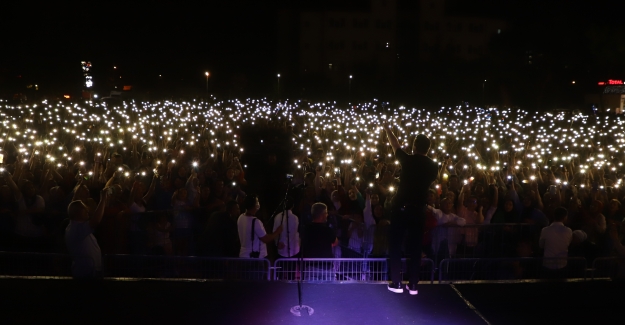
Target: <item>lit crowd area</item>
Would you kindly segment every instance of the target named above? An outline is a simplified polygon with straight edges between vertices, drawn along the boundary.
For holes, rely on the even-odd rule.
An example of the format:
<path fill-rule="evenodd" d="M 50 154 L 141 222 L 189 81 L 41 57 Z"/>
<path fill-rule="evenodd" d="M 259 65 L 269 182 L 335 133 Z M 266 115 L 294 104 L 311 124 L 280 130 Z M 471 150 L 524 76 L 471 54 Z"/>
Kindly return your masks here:
<path fill-rule="evenodd" d="M 450 211 L 459 215 L 469 198 L 477 200 L 473 208 L 479 217 L 454 224 L 466 228 L 448 238 L 449 254 L 485 255 L 478 243 L 483 240 L 465 227 L 502 223 L 532 225 L 527 237 L 517 238 L 511 249 L 499 253 L 509 257 L 541 256 L 537 235 L 552 221 L 555 208 L 562 206 L 570 210 L 566 224 L 577 232 L 574 243 L 580 245 L 579 256 L 607 256 L 621 239 L 623 158 L 623 118 L 617 115 L 584 115 L 578 112 L 540 113 L 517 109 L 485 109 L 465 106 L 445 107 L 432 111 L 406 107 L 391 107 L 379 101 L 344 107 L 331 102 L 319 103 L 251 99 L 222 101 L 148 102 L 125 101 L 119 106 L 87 101 L 74 103 L 46 101 L 29 105 L 2 105 L 0 139 L 2 170 L 2 250 L 67 252 L 62 237 L 67 223 L 67 204 L 80 199 L 93 210 L 103 189 L 109 192 L 112 200 L 96 233 L 103 254 L 211 255 L 210 241 L 206 236 L 208 214 L 222 210 L 229 201 L 241 202 L 248 193 L 258 194 L 261 208 L 257 216 L 267 223 L 282 199 L 287 182 L 301 187 L 293 212 L 303 221 L 310 217 L 310 205 L 320 201 L 337 210 L 333 226 L 345 248 L 366 256 L 386 256 L 385 231 L 390 219 L 390 205 L 401 169 L 381 127 L 388 122 L 405 150 L 410 151 L 413 138 L 422 132 L 432 140 L 429 156 L 439 164 L 439 177 L 431 187 L 430 206 L 440 210 L 445 200 L 451 203 Z M 438 254 L 440 242 L 434 237 L 428 254 Z M 157 243 L 154 238 L 165 231 L 168 239 Z M 367 206 L 375 223 L 364 221 Z M 237 248 L 218 256 L 238 256 Z M 368 227 L 356 237 L 351 228 Z M 182 227 L 188 231 L 188 236 L 176 236 Z M 17 204 L 19 190 L 26 205 Z M 155 213 L 143 219 L 146 211 Z"/>
<path fill-rule="evenodd" d="M 357 174 L 361 161 L 393 162 L 390 146 L 383 136 L 381 125 L 389 122 L 406 150 L 416 134 L 425 133 L 432 141 L 430 157 L 441 164 L 448 162 L 443 175 L 458 175 L 464 183 L 476 176 L 513 176 L 521 182 L 528 183 L 547 174 L 558 175 L 554 180 L 542 179 L 543 182 L 555 181 L 560 187 L 568 185 L 583 188 L 601 180 L 596 175 L 604 175 L 609 187 L 617 189 L 622 175 L 623 119 L 619 116 L 600 116 L 566 113 L 535 113 L 517 109 L 487 109 L 464 107 L 442 108 L 435 112 L 404 107 L 390 108 L 376 102 L 357 105 L 349 108 L 339 107 L 335 103 L 281 102 L 249 99 L 245 101 L 185 102 L 124 102 L 122 107 L 91 102 L 71 103 L 46 101 L 31 105 L 1 105 L 3 165 L 23 165 L 35 170 L 47 166 L 100 176 L 94 168 L 94 161 L 108 159 L 114 152 L 128 157 L 147 155 L 154 158 L 153 166 L 182 166 L 191 169 L 199 164 L 216 159 L 216 154 L 223 153 L 232 157 L 244 157 L 245 149 L 241 144 L 241 127 L 267 127 L 282 128 L 291 134 L 292 153 L 296 158 L 292 163 L 292 171 L 311 170 L 311 160 L 344 174 Z M 123 176 L 136 176 L 137 170 L 124 167 Z M 265 140 L 257 138 L 259 147 Z M 456 171 L 452 168 L 457 164 L 460 168 Z"/>

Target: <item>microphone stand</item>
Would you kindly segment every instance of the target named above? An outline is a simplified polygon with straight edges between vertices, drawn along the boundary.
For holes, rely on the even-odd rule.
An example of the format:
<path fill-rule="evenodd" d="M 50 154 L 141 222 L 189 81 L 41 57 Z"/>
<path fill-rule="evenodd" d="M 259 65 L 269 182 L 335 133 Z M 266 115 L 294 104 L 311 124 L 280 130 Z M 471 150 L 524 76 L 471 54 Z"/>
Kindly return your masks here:
<path fill-rule="evenodd" d="M 288 196 L 290 188 L 292 184 L 292 178 L 288 178 L 287 188 L 284 200 L 282 201 L 284 202 L 283 207 L 283 215 L 282 213 L 283 223 L 286 215 L 286 236 L 287 254 L 289 258 L 291 257 L 290 242 L 289 217 L 287 213 L 287 208 Z M 301 301 L 300 304 L 301 306 Z"/>
<path fill-rule="evenodd" d="M 291 313 L 296 316 L 302 316 L 302 313 L 309 316 L 313 314 L 314 310 L 312 307 L 302 304 L 302 271 L 303 253 L 304 245 L 301 245 L 296 270 L 298 269 L 300 274 L 299 278 L 297 279 L 298 287 L 298 304 L 290 309 Z M 290 247 L 289 224 L 289 217 L 287 214 L 287 250 L 289 255 L 291 254 Z M 287 193 L 284 200 L 283 219 L 286 214 L 286 205 L 289 189 L 292 183 L 291 183 L 293 179 L 289 178 L 289 182 L 287 188 Z"/>

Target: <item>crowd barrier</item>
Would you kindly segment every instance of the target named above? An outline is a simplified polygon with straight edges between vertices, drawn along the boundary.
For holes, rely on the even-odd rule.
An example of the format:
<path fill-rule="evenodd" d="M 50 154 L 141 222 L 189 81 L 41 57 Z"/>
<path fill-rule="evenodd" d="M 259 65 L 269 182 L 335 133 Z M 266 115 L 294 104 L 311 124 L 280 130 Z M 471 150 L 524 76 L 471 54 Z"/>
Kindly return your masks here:
<path fill-rule="evenodd" d="M 479 258 L 445 259 L 441 261 L 438 271 L 439 283 L 447 283 L 470 282 L 483 280 L 490 281 L 515 280 L 565 279 L 587 279 L 587 266 L 586 259 L 581 257 L 570 257 L 568 258 Z M 559 266 L 559 269 L 553 271 L 554 266 Z"/>
<path fill-rule="evenodd" d="M 273 263 L 268 259 L 238 258 L 218 258 L 200 257 L 133 255 L 103 255 L 103 274 L 105 278 L 166 279 L 198 279 L 220 281 L 300 281 L 318 283 L 372 283 L 389 282 L 389 263 L 387 258 L 336 258 L 321 259 L 305 258 L 300 261 L 295 258 L 276 259 Z M 625 258 L 605 257 L 595 259 L 589 269 L 586 259 L 581 257 L 559 258 L 478 258 L 444 259 L 437 266 L 432 259 L 422 258 L 421 282 L 457 283 L 481 281 L 506 281 L 560 279 L 592 280 L 601 279 L 625 279 Z M 0 252 L 0 276 L 9 277 L 22 276 L 53 277 L 71 277 L 71 256 L 62 254 L 40 253 Z M 407 280 L 406 259 L 402 259 L 402 280 Z M 558 270 L 553 270 L 544 266 L 561 265 L 566 260 L 566 267 Z"/>
<path fill-rule="evenodd" d="M 268 259 L 246 258 L 220 258 L 198 257 L 168 256 L 153 256 L 145 255 L 141 256 L 129 255 L 105 255 L 103 261 L 103 273 L 105 277 L 124 278 L 175 278 L 217 280 L 271 280 L 270 267 L 271 263 Z"/>
<path fill-rule="evenodd" d="M 42 253 L 18 252 L 0 252 L 0 276 L 39 276 L 62 277 L 71 277 L 71 267 L 72 261 L 70 256 L 66 254 Z"/>
<path fill-rule="evenodd" d="M 384 258 L 328 258 L 324 259 L 314 258 L 306 258 L 299 260 L 296 258 L 283 258 L 275 260 L 273 270 L 273 280 L 293 281 L 300 279 L 307 282 L 389 282 L 388 263 L 388 259 Z M 433 260 L 423 258 L 421 264 L 420 280 L 433 283 L 435 270 Z M 406 259 L 402 259 L 402 268 L 401 272 L 403 280 L 408 280 L 407 276 Z"/>
<path fill-rule="evenodd" d="M 608 278 L 620 280 L 625 280 L 625 258 L 620 257 L 601 257 L 594 260 L 592 266 L 592 279 L 599 278 Z"/>

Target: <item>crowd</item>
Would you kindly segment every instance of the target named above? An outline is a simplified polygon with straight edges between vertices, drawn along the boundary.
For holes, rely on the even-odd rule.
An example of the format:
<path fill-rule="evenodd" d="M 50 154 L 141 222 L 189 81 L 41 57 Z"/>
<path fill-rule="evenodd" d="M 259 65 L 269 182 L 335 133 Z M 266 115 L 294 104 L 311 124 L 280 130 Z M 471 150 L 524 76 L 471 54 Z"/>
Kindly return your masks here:
<path fill-rule="evenodd" d="M 63 102 L 1 107 L 0 149 L 0 251 L 72 252 L 77 238 L 89 237 L 103 254 L 140 254 L 248 257 L 252 254 L 274 257 L 297 256 L 307 228 L 320 235 L 319 224 L 330 229 L 334 237 L 323 241 L 327 248 L 311 250 L 307 257 L 386 256 L 390 208 L 401 167 L 384 137 L 380 125 L 389 122 L 401 145 L 407 147 L 419 132 L 428 136 L 432 143 L 429 155 L 439 166 L 439 174 L 429 193 L 423 254 L 436 260 L 450 256 L 498 256 L 517 257 L 579 255 L 591 259 L 625 253 L 622 245 L 625 192 L 622 187 L 625 138 L 622 117 L 558 113 L 533 113 L 518 109 L 484 109 L 462 106 L 431 111 L 383 107 L 376 102 L 341 109 L 333 103 L 247 101 L 182 102 L 125 102 L 121 108 L 88 101 L 71 104 Z M 256 148 L 243 148 L 241 136 L 244 128 L 257 128 L 289 136 L 288 162 L 269 150 L 262 160 L 248 158 Z M 542 231 L 555 221 L 571 230 L 571 236 L 551 235 L 554 231 Z M 264 164 L 252 181 L 248 174 L 248 162 Z M 283 207 L 278 205 L 288 186 L 290 194 Z M 75 225 L 89 219 L 91 231 Z M 260 148 L 272 139 L 253 139 Z"/>

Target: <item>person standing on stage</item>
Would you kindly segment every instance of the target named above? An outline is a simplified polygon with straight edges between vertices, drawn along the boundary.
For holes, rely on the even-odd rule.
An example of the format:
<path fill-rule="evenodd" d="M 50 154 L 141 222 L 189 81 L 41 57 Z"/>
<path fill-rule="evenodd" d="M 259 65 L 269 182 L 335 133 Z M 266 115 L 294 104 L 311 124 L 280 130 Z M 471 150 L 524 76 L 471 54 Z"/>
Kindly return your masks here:
<path fill-rule="evenodd" d="M 412 147 L 412 155 L 405 152 L 387 123 L 383 127 L 397 159 L 401 166 L 400 177 L 400 183 L 392 202 L 392 217 L 389 231 L 391 282 L 388 286 L 388 290 L 398 294 L 403 292 L 400 275 L 402 251 L 402 244 L 404 240 L 404 236 L 408 231 L 409 239 L 406 243 L 406 250 L 411 256 L 408 266 L 409 274 L 409 283 L 405 286 L 411 295 L 416 295 L 420 269 L 427 197 L 430 185 L 436 180 L 438 172 L 438 165 L 427 156 L 430 146 L 430 139 L 421 133 L 415 138 Z"/>

